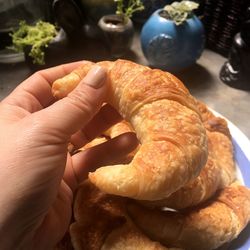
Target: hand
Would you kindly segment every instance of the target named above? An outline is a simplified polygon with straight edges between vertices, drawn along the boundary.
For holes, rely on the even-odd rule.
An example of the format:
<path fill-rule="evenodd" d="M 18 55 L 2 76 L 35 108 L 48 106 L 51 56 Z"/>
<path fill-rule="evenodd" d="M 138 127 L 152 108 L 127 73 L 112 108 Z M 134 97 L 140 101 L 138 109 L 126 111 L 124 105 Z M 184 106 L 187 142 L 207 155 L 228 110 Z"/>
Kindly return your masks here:
<path fill-rule="evenodd" d="M 120 116 L 109 106 L 104 106 L 100 109 L 104 101 L 107 89 L 105 81 L 106 73 L 102 68 L 95 66 L 82 81 L 75 90 L 66 97 L 56 102 L 51 93 L 51 84 L 57 79 L 67 74 L 84 62 L 79 62 L 60 66 L 38 72 L 19 85 L 11 94 L 0 103 L 0 185 L 1 189 L 0 196 L 0 249 L 52 249 L 67 230 L 71 217 L 71 209 L 73 193 L 79 182 L 86 178 L 88 171 L 92 170 L 99 166 L 119 159 L 135 148 L 137 143 L 134 135 L 130 134 L 124 135 L 71 157 L 67 149 L 69 141 L 77 147 L 80 147 L 109 127 L 120 120 Z"/>

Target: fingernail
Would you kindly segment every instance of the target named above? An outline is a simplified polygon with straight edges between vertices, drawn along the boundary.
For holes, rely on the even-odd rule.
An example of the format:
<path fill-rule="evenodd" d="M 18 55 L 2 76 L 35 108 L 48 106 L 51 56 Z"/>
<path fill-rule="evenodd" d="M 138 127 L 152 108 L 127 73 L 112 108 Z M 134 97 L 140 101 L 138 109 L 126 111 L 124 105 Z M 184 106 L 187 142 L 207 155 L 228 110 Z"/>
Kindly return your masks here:
<path fill-rule="evenodd" d="M 83 83 L 88 85 L 92 87 L 97 89 L 101 87 L 104 83 L 106 78 L 106 72 L 102 67 L 98 66 L 93 66 L 91 69 L 82 81 Z"/>

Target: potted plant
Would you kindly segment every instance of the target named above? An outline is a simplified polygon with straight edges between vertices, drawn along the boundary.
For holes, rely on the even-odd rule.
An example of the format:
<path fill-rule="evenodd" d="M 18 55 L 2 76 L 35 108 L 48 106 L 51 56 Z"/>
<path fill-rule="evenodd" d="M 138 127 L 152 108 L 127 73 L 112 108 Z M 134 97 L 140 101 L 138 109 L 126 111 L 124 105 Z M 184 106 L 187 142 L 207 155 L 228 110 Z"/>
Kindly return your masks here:
<path fill-rule="evenodd" d="M 14 31 L 13 31 L 11 35 L 12 39 L 12 44 L 11 48 L 19 52 L 24 52 L 25 56 L 26 63 L 33 69 L 39 69 L 45 67 L 46 61 L 48 55 L 51 50 L 58 50 L 59 47 L 58 44 L 65 40 L 65 35 L 62 30 L 58 31 L 54 24 L 42 21 L 38 21 L 35 25 L 28 25 L 25 21 L 21 21 L 18 28 Z"/>
<path fill-rule="evenodd" d="M 173 2 L 173 0 L 142 0 L 142 2 L 144 6 L 144 10 L 140 12 L 136 13 L 135 14 L 133 18 L 133 22 L 134 21 L 141 24 L 145 23 L 150 16 L 158 9 L 162 8 L 167 4 L 169 4 Z"/>
<path fill-rule="evenodd" d="M 182 1 L 180 2 L 175 2 L 170 5 L 166 5 L 165 7 L 154 12 L 147 22 L 143 26 L 141 34 L 141 43 L 144 54 L 151 66 L 170 71 L 177 71 L 187 67 L 195 63 L 200 56 L 203 50 L 205 42 L 204 29 L 200 19 L 192 12 L 200 6 L 196 3 L 191 1 Z"/>
<path fill-rule="evenodd" d="M 116 8 L 114 0 L 104 0 L 106 1 L 100 0 L 79 0 L 80 4 L 80 8 L 81 7 L 85 17 L 86 14 L 87 19 L 91 22 L 95 24 L 97 24 L 99 20 L 102 16 L 111 14 L 115 13 L 115 8 Z"/>
<path fill-rule="evenodd" d="M 133 24 L 131 18 L 135 12 L 142 10 L 144 7 L 141 0 L 127 0 L 129 1 L 121 0 L 113 0 L 116 2 L 117 6 L 116 14 L 110 15 L 105 15 L 99 20 L 98 25 L 103 32 L 106 41 L 111 53 L 111 55 L 117 58 L 123 56 L 131 46 L 133 38 L 134 30 Z"/>

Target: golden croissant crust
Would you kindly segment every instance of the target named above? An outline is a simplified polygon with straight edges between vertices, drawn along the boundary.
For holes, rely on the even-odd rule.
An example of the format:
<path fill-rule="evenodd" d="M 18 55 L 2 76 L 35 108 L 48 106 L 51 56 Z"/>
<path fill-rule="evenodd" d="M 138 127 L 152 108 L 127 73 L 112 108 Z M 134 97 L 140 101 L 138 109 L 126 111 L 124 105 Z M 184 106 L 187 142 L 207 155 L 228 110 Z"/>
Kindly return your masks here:
<path fill-rule="evenodd" d="M 165 199 L 157 201 L 143 201 L 143 204 L 150 207 L 170 207 L 176 209 L 182 209 L 200 204 L 213 196 L 218 190 L 230 185 L 236 179 L 236 171 L 233 154 L 233 147 L 230 133 L 225 120 L 214 115 L 209 111 L 205 105 L 200 102 L 198 104 L 202 115 L 202 119 L 207 132 L 208 142 L 208 159 L 199 176 L 175 192 Z"/>
<path fill-rule="evenodd" d="M 100 168 L 93 173 L 89 174 L 89 180 L 102 190 L 108 193 L 144 200 L 157 200 L 165 198 L 193 179 L 199 174 L 207 159 L 207 151 L 206 132 L 202 123 L 195 99 L 190 94 L 181 81 L 169 73 L 139 65 L 125 60 L 118 60 L 114 62 L 105 61 L 97 64 L 106 69 L 108 74 L 107 82 L 109 91 L 106 101 L 119 111 L 123 118 L 131 124 L 141 144 L 141 146 L 130 163 L 113 166 L 107 166 Z M 62 98 L 75 88 L 80 81 L 87 73 L 93 64 L 90 62 L 85 62 L 82 66 L 63 78 L 55 81 L 52 87 L 53 94 L 58 98 Z"/>
<path fill-rule="evenodd" d="M 141 201 L 142 204 L 151 207 L 168 207 L 176 209 L 182 209 L 200 204 L 210 198 L 219 190 L 231 184 L 236 179 L 236 172 L 233 154 L 233 147 L 229 130 L 226 121 L 219 117 L 217 117 L 209 111 L 205 104 L 198 102 L 198 106 L 201 112 L 203 122 L 207 129 L 208 145 L 208 159 L 199 176 L 172 194 L 166 199 L 155 201 Z M 112 138 L 121 134 L 128 132 L 132 132 L 132 128 L 125 120 L 116 124 L 106 131 L 104 132 L 105 136 Z M 129 162 L 133 157 L 136 151 L 129 154 L 123 162 Z M 96 140 L 96 139 L 89 143 L 91 144 L 98 143 L 100 139 Z M 213 124 L 213 127 L 209 126 L 206 124 Z"/>
<path fill-rule="evenodd" d="M 233 183 L 228 187 L 224 188 L 219 194 L 207 203 L 202 206 L 194 208 L 182 213 L 178 212 L 163 211 L 157 210 L 152 210 L 136 205 L 130 206 L 130 214 L 135 224 L 147 235 L 153 240 L 156 240 L 164 245 L 171 246 L 182 247 L 188 250 L 210 250 L 215 249 L 225 243 L 231 241 L 236 238 L 249 222 L 250 218 L 250 190 L 246 187 L 242 186 L 237 183 Z"/>
<path fill-rule="evenodd" d="M 127 214 L 126 210 L 128 199 L 106 194 L 97 189 L 96 187 L 87 180 L 81 184 L 78 190 L 74 204 L 74 208 L 75 222 L 70 227 L 70 234 L 72 243 L 75 250 L 145 250 L 173 250 L 178 248 L 167 248 L 158 242 L 152 240 L 142 233 L 133 223 Z"/>
<path fill-rule="evenodd" d="M 127 249 L 131 250 L 144 249 L 166 250 L 164 249 L 207 250 L 212 250 L 236 238 L 249 222 L 250 218 L 250 190 L 236 182 L 225 188 L 219 193 L 205 204 L 201 206 L 192 208 L 184 212 L 152 210 L 139 206 L 131 200 L 121 197 L 105 194 L 88 181 L 84 181 L 81 185 L 78 190 L 74 205 L 75 222 L 71 225 L 70 230 L 71 240 L 75 250 L 120 250 Z"/>

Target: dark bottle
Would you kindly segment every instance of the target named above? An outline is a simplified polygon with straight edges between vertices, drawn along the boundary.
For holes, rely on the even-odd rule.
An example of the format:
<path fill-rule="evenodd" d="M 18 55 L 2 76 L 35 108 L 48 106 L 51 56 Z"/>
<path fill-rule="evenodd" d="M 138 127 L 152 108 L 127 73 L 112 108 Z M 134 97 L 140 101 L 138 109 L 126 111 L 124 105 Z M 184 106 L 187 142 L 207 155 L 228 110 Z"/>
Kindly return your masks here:
<path fill-rule="evenodd" d="M 246 11 L 246 16 L 242 24 L 240 32 L 235 35 L 231 49 L 229 55 L 228 61 L 226 61 L 222 68 L 220 72 L 220 78 L 223 82 L 232 87 L 245 90 L 250 90 L 250 7 Z"/>

